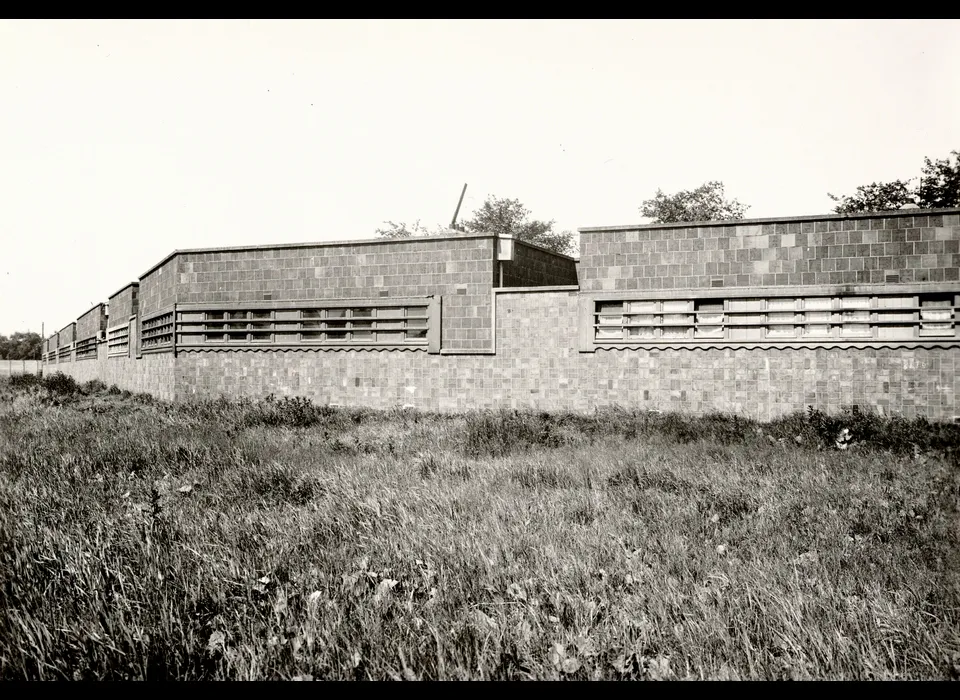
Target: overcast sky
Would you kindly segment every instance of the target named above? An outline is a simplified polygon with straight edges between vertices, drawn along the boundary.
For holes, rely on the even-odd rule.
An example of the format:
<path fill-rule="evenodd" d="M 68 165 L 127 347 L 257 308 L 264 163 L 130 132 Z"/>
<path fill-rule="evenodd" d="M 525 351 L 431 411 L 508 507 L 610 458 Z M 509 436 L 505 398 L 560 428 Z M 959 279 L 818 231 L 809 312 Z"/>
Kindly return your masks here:
<path fill-rule="evenodd" d="M 385 220 L 449 225 L 463 184 L 469 183 L 460 219 L 466 218 L 490 195 L 520 199 L 537 219 L 554 219 L 558 228 L 645 223 L 637 208 L 660 188 L 669 193 L 721 179 L 729 197 L 750 205 L 747 217 L 823 214 L 832 208 L 826 193 L 847 194 L 863 183 L 918 176 L 925 156 L 941 159 L 960 146 L 960 20 L 761 21 L 570 20 L 556 21 L 457 20 L 313 21 L 0 21 L 0 332 L 58 330 L 177 248 L 369 238 Z"/>

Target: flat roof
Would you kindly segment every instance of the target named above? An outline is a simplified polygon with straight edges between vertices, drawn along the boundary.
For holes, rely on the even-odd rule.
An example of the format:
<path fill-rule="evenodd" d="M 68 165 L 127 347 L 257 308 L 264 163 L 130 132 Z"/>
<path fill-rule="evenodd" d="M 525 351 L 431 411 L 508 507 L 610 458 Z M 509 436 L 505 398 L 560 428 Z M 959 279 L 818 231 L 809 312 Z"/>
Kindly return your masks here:
<path fill-rule="evenodd" d="M 940 208 L 938 209 L 903 209 L 875 212 L 856 212 L 850 213 L 784 217 L 772 217 L 749 219 L 685 222 L 587 227 L 577 229 L 579 233 L 674 228 L 714 227 L 727 226 L 747 226 L 777 223 L 795 223 L 813 221 L 827 221 L 872 218 L 893 218 L 938 215 L 960 214 L 960 208 Z"/>
<path fill-rule="evenodd" d="M 133 286 L 139 286 L 139 281 L 131 281 L 120 288 L 112 294 L 108 295 L 108 300 L 118 295 L 125 290 Z"/>
<path fill-rule="evenodd" d="M 85 312 L 79 315 L 76 320 L 78 320 L 89 314 L 94 311 L 99 307 L 105 306 L 106 302 L 99 302 Z"/>
<path fill-rule="evenodd" d="M 314 242 L 246 245 L 174 250 L 140 276 L 141 280 L 176 256 L 182 254 L 196 254 L 222 252 L 232 252 L 250 250 L 267 250 L 364 245 L 384 245 L 417 243 L 425 241 L 497 238 L 495 234 L 470 234 L 415 236 L 408 238 L 375 238 Z"/>

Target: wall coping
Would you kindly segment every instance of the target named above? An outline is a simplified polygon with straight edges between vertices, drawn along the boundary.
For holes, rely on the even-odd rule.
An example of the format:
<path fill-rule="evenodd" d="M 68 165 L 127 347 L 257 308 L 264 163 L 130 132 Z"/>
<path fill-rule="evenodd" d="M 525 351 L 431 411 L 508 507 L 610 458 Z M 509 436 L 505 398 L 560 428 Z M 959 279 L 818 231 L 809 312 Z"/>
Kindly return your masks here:
<path fill-rule="evenodd" d="M 95 311 L 99 307 L 103 307 L 107 304 L 104 302 L 98 302 L 92 307 L 77 317 L 78 321 L 87 315 Z"/>
<path fill-rule="evenodd" d="M 108 301 L 119 295 L 122 292 L 131 287 L 135 286 L 139 287 L 139 281 L 131 281 L 126 284 L 120 288 L 115 292 L 107 297 Z"/>
<path fill-rule="evenodd" d="M 399 239 L 391 239 L 375 238 L 312 242 L 277 244 L 256 244 L 237 246 L 228 246 L 175 250 L 156 263 L 140 276 L 141 280 L 175 257 L 182 254 L 195 254 L 260 250 L 277 250 L 324 247 L 335 247 L 365 245 L 404 245 L 424 242 L 475 239 L 483 239 L 498 238 L 495 234 L 461 234 L 454 235 L 441 235 L 421 236 Z"/>
<path fill-rule="evenodd" d="M 851 213 L 778 217 L 769 217 L 749 219 L 688 222 L 588 227 L 578 228 L 578 233 L 584 233 L 685 228 L 741 226 L 748 226 L 775 223 L 795 223 L 815 221 L 830 221 L 881 218 L 894 218 L 922 216 L 960 214 L 960 208 L 942 208 L 940 209 L 912 209 L 875 212 L 855 212 Z"/>
<path fill-rule="evenodd" d="M 507 236 L 497 236 L 500 238 L 507 240 L 512 240 L 514 244 L 518 244 L 532 248 L 551 255 L 571 261 L 576 263 L 579 262 L 579 258 L 554 251 L 537 244 L 518 239 L 511 235 Z"/>

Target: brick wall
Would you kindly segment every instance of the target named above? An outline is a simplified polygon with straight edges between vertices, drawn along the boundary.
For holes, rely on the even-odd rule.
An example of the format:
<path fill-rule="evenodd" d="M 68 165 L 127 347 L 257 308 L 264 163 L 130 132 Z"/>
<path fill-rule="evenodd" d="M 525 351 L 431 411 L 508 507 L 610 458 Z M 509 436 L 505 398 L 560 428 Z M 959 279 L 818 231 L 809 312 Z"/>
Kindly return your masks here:
<path fill-rule="evenodd" d="M 114 385 L 136 393 L 148 393 L 159 399 L 171 401 L 175 398 L 175 357 L 171 354 L 161 354 L 145 355 L 142 359 L 126 358 L 107 358 L 107 344 L 103 343 L 98 347 L 98 356 L 96 360 L 55 365 L 47 364 L 45 372 L 50 373 L 58 371 L 73 377 L 80 384 L 97 378 L 109 386 Z"/>
<path fill-rule="evenodd" d="M 801 348 L 778 350 L 687 349 L 669 350 L 599 350 L 593 355 L 576 353 L 575 296 L 551 293 L 498 295 L 503 307 L 498 306 L 498 353 L 515 360 L 502 369 L 503 383 L 512 387 L 517 399 L 527 398 L 528 405 L 552 409 L 568 407 L 584 410 L 606 405 L 619 405 L 702 414 L 717 411 L 735 412 L 765 421 L 811 405 L 834 412 L 846 405 L 859 405 L 912 416 L 922 413 L 928 417 L 949 420 L 960 412 L 956 397 L 960 391 L 960 353 L 955 349 L 849 349 L 827 350 Z"/>
<path fill-rule="evenodd" d="M 63 347 L 72 343 L 76 340 L 76 323 L 74 322 L 69 324 L 58 333 L 58 347 Z"/>
<path fill-rule="evenodd" d="M 99 332 L 106 329 L 106 309 L 104 304 L 98 304 L 79 317 L 76 323 L 76 339 L 83 340 L 92 337 L 96 337 Z"/>
<path fill-rule="evenodd" d="M 177 301 L 177 282 L 178 256 L 174 253 L 142 276 L 139 282 L 139 315 L 146 315 L 171 305 Z"/>
<path fill-rule="evenodd" d="M 442 344 L 444 348 L 469 351 L 489 348 L 491 323 L 490 290 L 494 283 L 495 238 L 489 236 L 455 236 L 396 241 L 366 241 L 353 243 L 210 250 L 178 253 L 172 260 L 177 262 L 177 285 L 169 301 L 190 302 L 260 301 L 268 294 L 272 300 L 379 298 L 383 290 L 391 297 L 442 295 Z M 159 280 L 141 280 L 141 306 L 144 313 L 162 306 L 164 297 Z"/>
<path fill-rule="evenodd" d="M 108 299 L 109 311 L 110 318 L 108 322 L 111 327 L 127 321 L 132 316 L 136 315 L 138 311 L 138 301 L 139 283 L 131 283 L 117 292 Z"/>
<path fill-rule="evenodd" d="M 535 246 L 513 240 L 514 251 L 513 260 L 501 261 L 502 271 L 500 286 L 507 287 L 547 286 L 560 285 L 574 285 L 578 284 L 577 273 L 577 264 L 574 259 L 547 251 Z"/>
<path fill-rule="evenodd" d="M 848 404 L 947 421 L 960 413 L 960 349 L 948 343 L 924 347 L 626 348 L 579 352 L 579 305 L 597 291 L 707 288 L 720 279 L 726 288 L 766 286 L 878 284 L 895 293 L 898 284 L 955 284 L 960 266 L 960 209 L 934 213 L 898 212 L 874 216 L 832 216 L 746 222 L 581 230 L 580 290 L 524 291 L 495 290 L 495 238 L 470 236 L 181 252 L 167 258 L 140 279 L 140 314 L 148 314 L 176 302 L 231 302 L 236 301 L 377 298 L 383 289 L 391 296 L 442 295 L 443 348 L 468 354 L 432 355 L 419 349 L 382 351 L 345 349 L 182 351 L 138 359 L 106 358 L 106 345 L 99 346 L 97 360 L 59 368 L 85 381 L 94 377 L 133 391 L 147 391 L 160 397 L 302 395 L 318 402 L 381 407 L 412 405 L 420 409 L 447 411 L 500 406 L 585 410 L 611 405 L 702 413 L 724 410 L 766 420 L 812 405 L 832 412 Z M 576 267 L 516 242 L 515 259 L 504 271 L 504 284 L 527 286 L 575 280 Z M 76 340 L 73 323 L 57 334 L 60 347 Z M 489 348 L 495 330 L 496 355 L 468 353 Z"/>
<path fill-rule="evenodd" d="M 588 355 L 577 351 L 577 292 L 498 292 L 497 296 L 497 354 L 493 356 L 438 356 L 420 352 L 377 352 L 354 350 L 318 352 L 183 352 L 176 357 L 177 399 L 201 396 L 263 396 L 269 393 L 305 396 L 317 402 L 386 408 L 408 404 L 424 410 L 455 411 L 489 407 L 586 410 L 612 405 L 703 414 L 720 410 L 766 420 L 812 405 L 832 412 L 853 404 L 893 413 L 949 420 L 959 414 L 960 358 L 955 349 L 732 350 L 728 349 L 640 350 L 602 350 Z"/>
<path fill-rule="evenodd" d="M 580 286 L 584 292 L 627 290 L 697 288 L 711 287 L 712 280 L 721 279 L 724 287 L 882 283 L 895 274 L 901 283 L 957 281 L 960 270 L 960 209 L 943 212 L 896 212 L 880 215 L 843 215 L 688 225 L 665 225 L 581 229 Z"/>

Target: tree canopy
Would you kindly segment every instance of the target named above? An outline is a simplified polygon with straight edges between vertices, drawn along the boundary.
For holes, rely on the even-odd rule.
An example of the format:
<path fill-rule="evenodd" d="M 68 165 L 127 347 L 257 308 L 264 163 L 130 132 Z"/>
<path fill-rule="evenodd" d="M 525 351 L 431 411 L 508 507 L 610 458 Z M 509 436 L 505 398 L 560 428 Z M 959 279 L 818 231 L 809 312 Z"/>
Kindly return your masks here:
<path fill-rule="evenodd" d="M 530 212 L 518 199 L 509 199 L 490 196 L 474 214 L 472 218 L 465 220 L 462 224 L 467 231 L 493 233 L 500 235 L 509 235 L 518 240 L 528 242 L 558 253 L 575 256 L 578 254 L 574 233 L 570 231 L 558 232 L 554 230 L 555 221 L 530 219 Z"/>
<path fill-rule="evenodd" d="M 829 198 L 838 203 L 834 209 L 834 213 L 846 213 L 893 210 L 909 205 L 925 209 L 947 208 L 960 206 L 960 152 L 952 151 L 949 158 L 932 161 L 926 157 L 920 177 L 904 180 L 900 179 L 888 182 L 876 182 L 859 186 L 852 195 L 840 196 L 828 193 Z"/>
<path fill-rule="evenodd" d="M 463 221 L 462 229 L 469 232 L 486 233 L 511 236 L 518 240 L 534 244 L 555 252 L 576 257 L 579 251 L 575 235 L 572 231 L 554 231 L 555 221 L 530 219 L 530 211 L 517 199 L 500 198 L 490 195 L 472 217 Z M 432 229 L 421 225 L 419 219 L 410 226 L 403 222 L 385 221 L 386 226 L 375 230 L 378 237 L 390 239 L 399 239 L 420 236 L 438 235 L 451 230 L 438 225 Z"/>
<path fill-rule="evenodd" d="M 0 359 L 7 360 L 40 360 L 41 356 L 43 340 L 39 334 L 31 332 L 15 332 L 9 337 L 0 334 Z"/>
<path fill-rule="evenodd" d="M 643 201 L 640 211 L 644 217 L 652 218 L 654 223 L 667 223 L 730 220 L 740 220 L 749 207 L 736 200 L 726 200 L 724 194 L 724 184 L 719 181 L 710 181 L 695 189 L 680 191 L 674 194 L 667 194 L 659 189 L 653 199 Z"/>
<path fill-rule="evenodd" d="M 385 221 L 386 226 L 375 230 L 378 237 L 389 239 L 402 239 L 416 236 L 437 235 L 441 232 L 440 226 L 435 230 L 431 230 L 420 224 L 420 220 L 416 220 L 409 228 L 405 222 L 401 222 Z"/>

